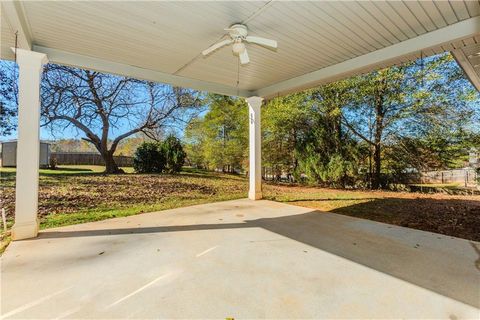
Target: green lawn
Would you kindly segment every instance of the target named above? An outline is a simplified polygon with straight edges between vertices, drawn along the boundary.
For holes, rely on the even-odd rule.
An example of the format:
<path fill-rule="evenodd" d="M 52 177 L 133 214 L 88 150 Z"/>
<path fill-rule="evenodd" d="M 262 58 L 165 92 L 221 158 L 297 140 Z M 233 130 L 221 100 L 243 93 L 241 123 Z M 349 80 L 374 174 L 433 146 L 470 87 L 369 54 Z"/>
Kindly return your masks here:
<path fill-rule="evenodd" d="M 424 187 L 437 188 L 458 188 L 462 187 L 462 184 L 460 183 L 437 183 L 435 184 L 412 184 L 412 186 Z"/>
<path fill-rule="evenodd" d="M 58 167 L 58 168 L 54 170 L 50 169 L 40 169 L 40 175 L 61 175 L 80 174 L 84 174 L 101 173 L 105 170 L 105 166 L 91 165 L 63 165 Z M 7 174 L 13 174 L 16 172 L 16 168 L 10 168 L 6 167 L 4 168 L 0 168 L 0 176 Z M 127 173 L 134 173 L 133 167 L 121 167 Z"/>

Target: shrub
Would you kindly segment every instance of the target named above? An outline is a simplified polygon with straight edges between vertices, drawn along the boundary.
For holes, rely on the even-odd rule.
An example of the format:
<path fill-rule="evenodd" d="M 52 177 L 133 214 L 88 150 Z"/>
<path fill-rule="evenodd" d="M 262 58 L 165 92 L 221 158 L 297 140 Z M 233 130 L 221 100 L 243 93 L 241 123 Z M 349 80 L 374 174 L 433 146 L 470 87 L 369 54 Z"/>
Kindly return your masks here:
<path fill-rule="evenodd" d="M 477 190 L 478 188 L 480 191 L 480 167 L 478 169 L 477 167 L 475 171 L 476 171 L 477 186 Z"/>
<path fill-rule="evenodd" d="M 57 160 L 55 156 L 51 156 L 49 160 L 49 168 L 53 170 L 56 170 L 57 168 Z"/>
<path fill-rule="evenodd" d="M 171 173 L 176 173 L 180 171 L 185 161 L 186 154 L 183 148 L 179 139 L 171 135 L 165 139 L 165 140 L 162 144 L 162 149 L 166 164 L 165 167 L 166 172 Z"/>
<path fill-rule="evenodd" d="M 165 168 L 165 157 L 161 143 L 155 142 L 143 142 L 136 150 L 134 156 L 133 163 L 135 171 L 141 173 L 161 173 Z"/>

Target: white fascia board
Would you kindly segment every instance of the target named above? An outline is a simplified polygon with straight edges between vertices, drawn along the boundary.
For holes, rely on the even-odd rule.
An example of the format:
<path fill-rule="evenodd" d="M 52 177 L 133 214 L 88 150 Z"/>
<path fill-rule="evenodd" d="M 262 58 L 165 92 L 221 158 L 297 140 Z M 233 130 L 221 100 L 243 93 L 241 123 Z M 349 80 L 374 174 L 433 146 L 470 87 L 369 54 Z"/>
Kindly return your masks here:
<path fill-rule="evenodd" d="M 28 24 L 23 13 L 22 4 L 17 1 L 4 1 L 0 3 L 1 8 L 0 9 L 14 33 L 17 32 L 17 47 L 23 49 L 27 50 L 31 50 L 32 46 L 32 40 L 29 29 Z"/>
<path fill-rule="evenodd" d="M 417 52 L 466 38 L 474 36 L 480 33 L 480 17 L 474 17 L 416 37 L 343 62 L 327 67 L 265 87 L 254 92 L 254 95 L 269 98 L 313 87 L 322 83 L 326 83 L 357 74 L 373 69 L 376 65 L 387 64 L 394 61 L 400 57 L 404 57 Z"/>
<path fill-rule="evenodd" d="M 478 74 L 464 53 L 461 49 L 458 49 L 451 52 L 457 62 L 463 70 L 464 72 L 467 76 L 470 81 L 479 92 L 480 92 L 480 78 Z"/>
<path fill-rule="evenodd" d="M 47 54 L 49 61 L 53 63 L 87 69 L 139 79 L 155 82 L 170 84 L 176 86 L 226 95 L 233 96 L 247 97 L 252 96 L 251 91 L 238 89 L 232 86 L 228 86 L 216 83 L 208 82 L 179 76 L 125 64 L 110 61 L 88 56 L 68 52 L 56 49 L 34 45 L 33 48 L 34 51 Z"/>

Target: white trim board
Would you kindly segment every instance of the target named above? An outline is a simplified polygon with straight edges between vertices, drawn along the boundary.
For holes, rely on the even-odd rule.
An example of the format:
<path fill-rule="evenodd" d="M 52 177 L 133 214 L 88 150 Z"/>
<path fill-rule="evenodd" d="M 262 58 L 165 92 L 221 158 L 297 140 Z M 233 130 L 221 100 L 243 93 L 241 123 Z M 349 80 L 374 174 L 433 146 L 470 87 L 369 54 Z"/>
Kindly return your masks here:
<path fill-rule="evenodd" d="M 457 62 L 463 70 L 469 79 L 472 84 L 480 93 L 480 78 L 474 68 L 461 49 L 458 49 L 451 52 Z"/>
<path fill-rule="evenodd" d="M 141 79 L 155 82 L 159 82 L 192 89 L 227 95 L 246 97 L 253 95 L 249 90 L 238 90 L 234 87 L 179 76 L 134 66 L 82 55 L 46 47 L 33 45 L 33 50 L 38 52 L 47 54 L 49 61 L 53 63 L 72 66 L 80 68 L 90 69 L 102 72 Z"/>
<path fill-rule="evenodd" d="M 22 4 L 17 1 L 5 1 L 0 3 L 1 8 L 0 9 L 4 11 L 5 16 L 13 32 L 18 32 L 18 47 L 22 49 L 31 50 L 32 48 L 32 39 L 28 25 L 23 13 Z"/>

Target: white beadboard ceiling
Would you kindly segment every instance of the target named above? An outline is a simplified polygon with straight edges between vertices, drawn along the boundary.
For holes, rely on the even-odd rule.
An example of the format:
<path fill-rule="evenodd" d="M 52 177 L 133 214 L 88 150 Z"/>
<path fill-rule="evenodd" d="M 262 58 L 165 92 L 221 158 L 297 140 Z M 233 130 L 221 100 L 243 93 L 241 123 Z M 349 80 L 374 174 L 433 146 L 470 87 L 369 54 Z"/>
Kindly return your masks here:
<path fill-rule="evenodd" d="M 335 74 L 335 67 L 389 47 L 394 48 L 401 43 L 459 23 L 474 20 L 478 32 L 459 39 L 422 48 L 423 56 L 473 46 L 480 44 L 480 13 L 480 1 L 329 1 L 299 2 L 271 1 L 159 2 L 127 1 L 24 1 L 10 5 L 2 4 L 1 22 L 2 58 L 13 58 L 9 49 L 14 43 L 14 34 L 19 25 L 35 50 L 47 52 L 52 61 L 94 68 L 107 62 L 112 63 L 108 71 L 123 70 L 135 66 L 139 70 L 145 69 L 166 76 L 164 81 L 179 85 L 206 83 L 206 87 L 221 93 L 260 94 L 267 97 L 289 92 L 372 69 L 408 60 L 421 55 L 419 50 L 383 61 L 377 58 L 375 63 Z M 236 22 L 247 23 L 249 34 L 278 40 L 278 51 L 273 51 L 254 45 L 247 45 L 251 63 L 238 67 L 238 60 L 232 53 L 230 47 L 226 47 L 205 58 L 200 55 L 201 51 L 217 41 L 224 35 L 223 29 Z M 333 70 L 330 76 L 294 85 L 295 80 L 320 70 L 329 70 Z"/>

